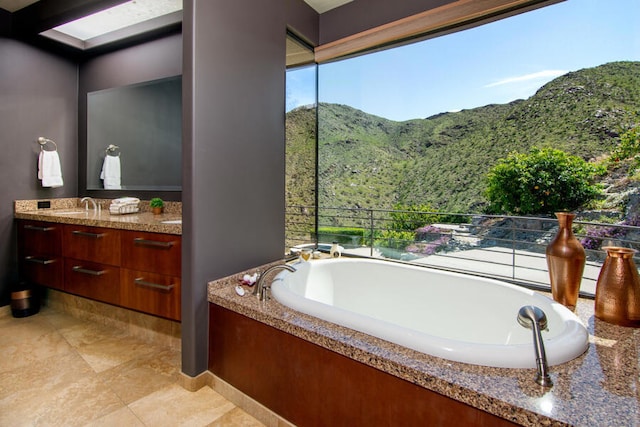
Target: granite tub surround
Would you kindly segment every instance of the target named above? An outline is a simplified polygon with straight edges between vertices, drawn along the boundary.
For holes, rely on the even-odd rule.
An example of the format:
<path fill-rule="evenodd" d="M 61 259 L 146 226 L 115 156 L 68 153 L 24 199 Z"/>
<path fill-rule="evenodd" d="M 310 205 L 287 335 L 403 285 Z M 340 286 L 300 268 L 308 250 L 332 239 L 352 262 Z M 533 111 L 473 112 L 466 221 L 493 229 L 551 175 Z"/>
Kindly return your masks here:
<path fill-rule="evenodd" d="M 182 202 L 165 202 L 164 212 L 159 215 L 155 215 L 150 212 L 148 201 L 140 201 L 140 212 L 134 214 L 114 215 L 110 214 L 108 207 L 111 201 L 110 199 L 95 199 L 96 203 L 100 204 L 102 208 L 98 213 L 91 209 L 86 211 L 79 198 L 70 198 L 66 199 L 26 200 L 18 200 L 14 202 L 14 218 L 23 219 L 103 227 L 119 229 L 181 235 L 183 226 L 179 223 L 166 223 L 166 221 L 181 220 Z M 38 201 L 47 201 L 51 203 L 51 208 L 38 209 Z"/>
<path fill-rule="evenodd" d="M 392 375 L 476 408 L 524 426 L 554 425 L 565 426 L 619 426 L 640 425 L 640 369 L 638 365 L 640 350 L 640 330 L 612 325 L 594 318 L 594 300 L 580 298 L 575 312 L 587 327 L 589 334 L 589 346 L 586 352 L 574 360 L 550 369 L 554 386 L 546 389 L 534 383 L 535 369 L 492 368 L 448 361 L 405 348 L 292 310 L 273 300 L 261 303 L 247 292 L 242 298 L 234 290 L 243 275 L 265 270 L 271 264 L 210 282 L 208 288 L 209 302 L 233 311 Z"/>

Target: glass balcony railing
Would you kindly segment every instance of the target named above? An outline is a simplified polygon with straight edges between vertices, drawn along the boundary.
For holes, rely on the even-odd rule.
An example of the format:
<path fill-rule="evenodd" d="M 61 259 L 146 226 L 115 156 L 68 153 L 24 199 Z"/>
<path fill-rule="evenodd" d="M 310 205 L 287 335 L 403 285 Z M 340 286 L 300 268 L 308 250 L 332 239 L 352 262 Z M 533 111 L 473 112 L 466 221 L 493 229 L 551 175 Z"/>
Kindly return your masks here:
<path fill-rule="evenodd" d="M 301 245 L 315 245 L 327 250 L 333 241 L 339 242 L 346 255 L 378 258 L 496 278 L 538 289 L 549 290 L 549 278 L 545 255 L 545 248 L 557 233 L 558 225 L 555 217 L 530 217 L 402 211 L 375 209 L 318 208 L 309 206 L 288 206 L 286 214 L 286 251 Z M 587 220 L 578 216 L 574 222 L 573 232 L 585 248 L 587 259 L 580 291 L 582 296 L 593 296 L 599 272 L 606 255 L 603 246 L 611 245 L 627 247 L 640 250 L 640 226 L 619 225 Z"/>

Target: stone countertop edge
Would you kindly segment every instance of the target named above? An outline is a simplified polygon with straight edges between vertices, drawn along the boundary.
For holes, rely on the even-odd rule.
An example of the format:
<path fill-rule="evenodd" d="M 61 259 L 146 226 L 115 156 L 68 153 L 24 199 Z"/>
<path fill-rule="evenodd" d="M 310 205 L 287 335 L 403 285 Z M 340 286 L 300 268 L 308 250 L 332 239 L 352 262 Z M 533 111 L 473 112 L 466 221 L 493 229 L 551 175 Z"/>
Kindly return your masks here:
<path fill-rule="evenodd" d="M 155 215 L 141 207 L 141 211 L 133 214 L 111 215 L 108 209 L 108 203 L 102 203 L 103 207 L 99 213 L 90 210 L 82 214 L 66 215 L 62 212 L 81 210 L 85 208 L 79 205 L 79 199 L 75 198 L 67 199 L 51 199 L 51 208 L 37 209 L 37 200 L 22 200 L 14 202 L 14 215 L 15 219 L 21 219 L 90 226 L 136 231 L 182 235 L 182 224 L 166 224 L 162 221 L 182 219 L 181 212 L 181 206 L 173 206 L 162 214 Z"/>
<path fill-rule="evenodd" d="M 208 301 L 345 356 L 430 390 L 524 426 L 603 426 L 640 425 L 640 380 L 639 375 L 640 329 L 622 327 L 609 324 L 594 317 L 594 300 L 580 299 L 575 313 L 587 327 L 589 334 L 589 347 L 584 354 L 569 362 L 549 367 L 554 385 L 549 390 L 534 383 L 535 369 L 515 369 L 486 367 L 450 361 L 425 354 L 289 309 L 273 299 L 261 303 L 248 292 L 242 298 L 234 291 L 243 275 L 263 271 L 272 265 L 284 262 L 278 261 L 212 281 L 208 285 Z"/>

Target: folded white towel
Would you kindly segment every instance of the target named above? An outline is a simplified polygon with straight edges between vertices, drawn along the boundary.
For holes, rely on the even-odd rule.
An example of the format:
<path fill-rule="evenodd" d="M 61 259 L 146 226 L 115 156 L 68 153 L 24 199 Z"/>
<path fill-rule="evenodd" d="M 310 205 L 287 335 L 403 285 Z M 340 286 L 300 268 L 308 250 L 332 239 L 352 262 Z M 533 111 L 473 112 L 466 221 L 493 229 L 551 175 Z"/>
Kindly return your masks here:
<path fill-rule="evenodd" d="M 102 170 L 100 175 L 100 179 L 104 180 L 104 189 L 121 189 L 121 171 L 120 156 L 112 156 L 106 155 L 104 159 Z"/>
<path fill-rule="evenodd" d="M 39 155 L 38 164 L 38 179 L 42 179 L 42 187 L 58 187 L 63 186 L 63 181 L 59 156 L 57 151 L 49 151 L 41 150 Z"/>

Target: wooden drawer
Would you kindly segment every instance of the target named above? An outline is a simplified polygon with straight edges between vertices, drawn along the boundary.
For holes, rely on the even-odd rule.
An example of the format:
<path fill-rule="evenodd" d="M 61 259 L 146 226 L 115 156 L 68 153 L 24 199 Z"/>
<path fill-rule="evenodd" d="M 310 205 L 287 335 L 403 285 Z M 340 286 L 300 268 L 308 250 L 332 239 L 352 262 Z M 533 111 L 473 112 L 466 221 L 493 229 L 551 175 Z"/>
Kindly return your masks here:
<path fill-rule="evenodd" d="M 27 280 L 40 285 L 59 289 L 63 289 L 63 260 L 61 256 L 62 234 L 63 224 L 25 220 L 18 220 L 18 244 L 19 270 L 22 277 Z"/>
<path fill-rule="evenodd" d="M 60 256 L 38 255 L 33 255 L 28 252 L 21 257 L 19 266 L 22 277 L 32 282 L 40 285 L 63 290 L 63 260 Z"/>
<path fill-rule="evenodd" d="M 65 278 L 64 290 L 70 293 L 113 304 L 120 305 L 120 269 L 117 267 L 81 260 L 65 258 L 64 278 Z"/>
<path fill-rule="evenodd" d="M 180 300 L 181 286 L 181 278 L 152 273 L 121 268 L 121 305 L 129 308 L 174 320 L 180 320 L 181 314 Z"/>
<path fill-rule="evenodd" d="M 172 276 L 181 276 L 181 236 L 165 234 L 128 231 L 122 231 L 122 266 L 134 270 L 157 273 Z"/>
<path fill-rule="evenodd" d="M 36 221 L 20 220 L 18 223 L 18 233 L 19 251 L 23 256 L 30 255 L 61 255 L 62 237 L 61 239 L 63 224 Z"/>
<path fill-rule="evenodd" d="M 120 265 L 120 230 L 79 225 L 65 225 L 63 229 L 63 255 L 66 257 L 95 262 L 102 264 L 116 265 Z"/>

